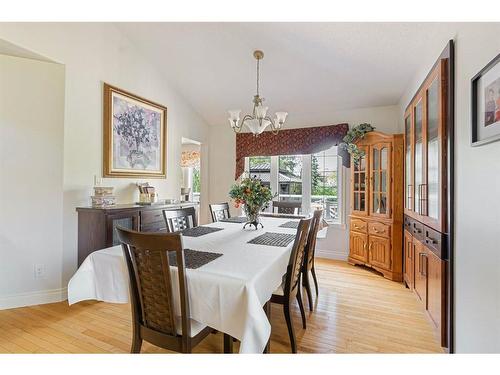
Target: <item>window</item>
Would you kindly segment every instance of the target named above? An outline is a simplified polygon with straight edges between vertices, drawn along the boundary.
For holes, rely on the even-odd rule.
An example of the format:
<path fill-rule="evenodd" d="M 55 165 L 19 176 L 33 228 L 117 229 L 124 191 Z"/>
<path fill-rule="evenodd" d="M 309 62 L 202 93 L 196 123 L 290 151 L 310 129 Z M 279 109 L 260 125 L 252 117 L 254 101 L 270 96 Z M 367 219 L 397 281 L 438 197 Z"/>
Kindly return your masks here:
<path fill-rule="evenodd" d="M 341 215 L 339 201 L 339 159 L 337 156 L 337 147 L 335 146 L 327 150 L 311 156 L 311 210 L 319 209 L 323 209 L 323 213 L 324 217 L 327 221 L 340 222 Z"/>
<path fill-rule="evenodd" d="M 274 200 L 298 202 L 302 202 L 302 212 L 307 215 L 316 209 L 323 209 L 325 220 L 337 224 L 343 224 L 344 219 L 343 188 L 343 170 L 341 166 L 341 159 L 337 154 L 337 146 L 313 155 L 286 155 L 267 157 L 260 156 L 245 158 L 245 169 L 250 176 L 255 176 L 261 179 L 264 184 L 270 187 L 272 192 L 278 196 Z"/>
<path fill-rule="evenodd" d="M 200 202 L 201 190 L 201 178 L 200 169 L 200 165 L 199 162 L 196 166 L 192 167 L 192 185 L 193 201 L 198 202 Z"/>
<path fill-rule="evenodd" d="M 271 157 L 261 156 L 252 157 L 248 158 L 249 160 L 249 173 L 251 177 L 256 177 L 260 179 L 264 185 L 270 187 L 271 169 Z"/>
<path fill-rule="evenodd" d="M 280 201 L 297 202 L 302 202 L 302 156 L 290 156 L 278 156 L 278 164 L 279 168 L 278 175 L 278 192 Z"/>

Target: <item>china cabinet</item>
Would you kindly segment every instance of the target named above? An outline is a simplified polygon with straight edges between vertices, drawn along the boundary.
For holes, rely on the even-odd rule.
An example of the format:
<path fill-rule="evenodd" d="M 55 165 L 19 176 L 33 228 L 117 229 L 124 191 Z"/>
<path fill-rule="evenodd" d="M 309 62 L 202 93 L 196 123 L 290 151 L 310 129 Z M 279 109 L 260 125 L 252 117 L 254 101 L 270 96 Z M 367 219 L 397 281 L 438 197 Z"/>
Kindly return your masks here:
<path fill-rule="evenodd" d="M 421 302 L 435 328 L 442 346 L 453 352 L 451 336 L 452 314 L 452 258 L 453 182 L 453 43 L 450 42 L 425 79 L 406 109 L 404 117 L 404 252 L 404 282 Z"/>
<path fill-rule="evenodd" d="M 438 231 L 444 231 L 446 224 L 446 171 L 446 80 L 445 76 L 446 60 L 442 60 L 434 69 L 424 83 L 421 89 L 408 108 L 405 115 L 405 131 L 404 135 L 405 141 L 405 214 L 421 222 Z"/>
<path fill-rule="evenodd" d="M 349 263 L 364 265 L 379 271 L 385 277 L 395 281 L 402 281 L 402 230 L 403 208 L 403 135 L 390 135 L 378 132 L 370 132 L 355 144 L 365 153 L 357 163 L 351 161 L 351 203 L 350 226 L 350 242 Z"/>

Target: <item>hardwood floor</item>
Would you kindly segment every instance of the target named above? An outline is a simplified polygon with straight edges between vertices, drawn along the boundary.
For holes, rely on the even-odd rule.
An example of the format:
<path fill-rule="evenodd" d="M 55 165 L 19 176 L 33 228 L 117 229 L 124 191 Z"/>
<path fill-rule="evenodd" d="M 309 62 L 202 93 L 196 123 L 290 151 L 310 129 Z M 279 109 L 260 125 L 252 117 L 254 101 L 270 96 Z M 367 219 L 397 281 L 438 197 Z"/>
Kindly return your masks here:
<path fill-rule="evenodd" d="M 299 353 L 442 353 L 427 316 L 413 294 L 401 284 L 389 281 L 364 268 L 351 266 L 345 262 L 317 259 L 316 264 L 320 287 L 320 294 L 313 313 L 308 312 L 307 330 L 302 329 L 297 305 L 293 310 Z M 83 302 L 70 307 L 66 302 L 0 311 L 0 353 L 129 353 L 131 338 L 130 305 L 111 304 L 99 302 Z M 271 321 L 272 325 L 271 353 L 290 353 L 290 345 L 281 306 L 273 305 Z M 222 333 L 210 336 L 194 350 L 198 353 L 222 353 L 223 345 Z M 168 352 L 144 342 L 142 352 L 151 353 Z M 235 352 L 239 348 L 235 342 Z"/>

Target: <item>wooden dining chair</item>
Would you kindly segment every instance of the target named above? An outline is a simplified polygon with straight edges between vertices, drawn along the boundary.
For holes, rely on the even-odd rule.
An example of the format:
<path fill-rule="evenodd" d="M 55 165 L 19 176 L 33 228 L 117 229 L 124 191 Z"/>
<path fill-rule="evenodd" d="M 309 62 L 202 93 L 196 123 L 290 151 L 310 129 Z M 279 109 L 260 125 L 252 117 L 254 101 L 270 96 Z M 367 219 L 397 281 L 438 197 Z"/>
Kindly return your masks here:
<path fill-rule="evenodd" d="M 181 231 L 185 229 L 192 228 L 197 226 L 196 212 L 194 207 L 187 207 L 189 208 L 184 208 L 172 210 L 163 210 L 164 217 L 167 227 L 167 231 L 171 233 Z"/>
<path fill-rule="evenodd" d="M 276 201 L 272 201 L 272 205 L 273 211 L 274 213 L 276 208 L 277 213 L 281 214 L 285 214 L 298 215 L 301 213 L 301 206 L 302 206 L 301 202 L 290 202 Z"/>
<path fill-rule="evenodd" d="M 140 353 L 143 340 L 160 347 L 177 352 L 190 353 L 193 347 L 211 333 L 212 329 L 190 319 L 189 298 L 186 275 L 182 238 L 179 233 L 143 233 L 117 227 L 117 233 L 122 246 L 128 271 L 130 284 L 129 290 L 132 313 L 133 336 L 131 348 L 131 353 Z M 174 290 L 171 276 L 169 258 L 169 253 L 175 253 L 177 262 L 180 309 L 180 316 L 176 316 L 174 308 Z"/>
<path fill-rule="evenodd" d="M 302 318 L 302 323 L 304 330 L 306 327 L 306 318 L 301 296 L 301 286 L 300 282 L 305 252 L 305 248 L 311 222 L 312 219 L 302 219 L 299 223 L 293 246 L 289 260 L 286 273 L 284 277 L 284 281 L 280 286 L 273 294 L 271 298 L 271 302 L 283 305 L 283 310 L 288 330 L 293 354 L 297 352 L 297 348 L 293 324 L 291 319 L 290 306 L 296 298 L 298 303 Z"/>
<path fill-rule="evenodd" d="M 209 206 L 212 219 L 213 222 L 217 222 L 221 220 L 230 218 L 231 217 L 229 208 L 229 204 L 226 202 L 227 203 L 214 204 L 210 204 Z"/>
<path fill-rule="evenodd" d="M 302 271 L 302 283 L 306 291 L 308 298 L 310 312 L 313 308 L 312 295 L 309 277 L 309 271 L 312 274 L 315 286 L 316 293 L 316 297 L 318 297 L 318 283 L 314 266 L 315 251 L 317 235 L 321 221 L 322 221 L 323 210 L 315 210 L 312 217 L 307 241 L 305 249 L 305 253 Z"/>

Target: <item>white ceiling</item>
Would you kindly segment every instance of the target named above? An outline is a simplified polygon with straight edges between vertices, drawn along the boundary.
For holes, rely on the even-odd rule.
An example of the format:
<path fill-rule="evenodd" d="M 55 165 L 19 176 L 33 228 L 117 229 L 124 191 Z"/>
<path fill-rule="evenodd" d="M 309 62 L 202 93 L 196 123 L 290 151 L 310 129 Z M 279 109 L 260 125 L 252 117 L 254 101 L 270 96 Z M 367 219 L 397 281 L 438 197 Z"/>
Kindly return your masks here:
<path fill-rule="evenodd" d="M 271 114 L 277 111 L 289 111 L 288 123 L 292 125 L 310 124 L 319 125 L 328 124 L 332 111 L 357 108 L 398 104 L 402 94 L 422 63 L 437 57 L 456 29 L 454 24 L 436 23 L 121 23 L 116 26 L 135 44 L 137 48 L 163 72 L 168 80 L 181 92 L 199 114 L 211 125 L 227 125 L 227 109 L 242 109 L 244 113 L 250 112 L 252 107 L 251 101 L 255 92 L 255 61 L 252 55 L 254 49 L 263 49 L 265 56 L 261 64 L 261 95 L 265 98 Z"/>

